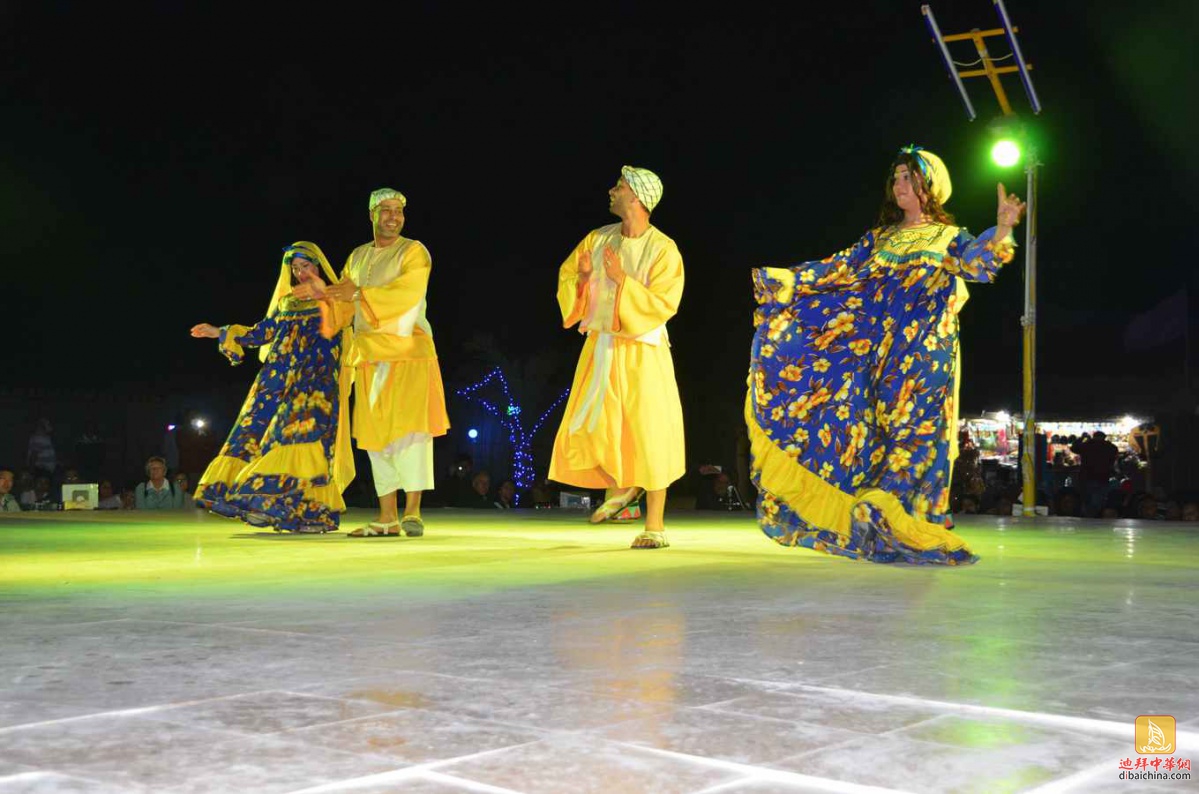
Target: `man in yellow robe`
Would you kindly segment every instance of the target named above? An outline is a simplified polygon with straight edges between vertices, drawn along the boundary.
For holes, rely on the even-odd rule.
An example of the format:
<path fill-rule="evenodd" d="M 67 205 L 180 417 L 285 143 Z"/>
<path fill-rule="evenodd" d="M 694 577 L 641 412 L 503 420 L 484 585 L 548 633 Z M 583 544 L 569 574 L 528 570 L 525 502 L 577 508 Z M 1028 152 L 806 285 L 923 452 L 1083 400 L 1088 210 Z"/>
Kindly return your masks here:
<path fill-rule="evenodd" d="M 682 412 L 665 323 L 676 314 L 684 286 L 683 262 L 675 242 L 649 223 L 650 214 L 662 196 L 662 181 L 649 170 L 624 166 L 617 184 L 609 191 L 610 211 L 622 221 L 591 231 L 560 266 L 557 298 L 566 329 L 576 324 L 586 337 L 562 423 L 555 440 L 549 475 L 555 481 L 587 488 L 606 488 L 606 501 L 592 514 L 591 521 L 597 524 L 627 511 L 646 492 L 646 529 L 633 540 L 632 548 L 662 548 L 668 546 L 664 524 L 666 487 L 685 473 Z"/>
<path fill-rule="evenodd" d="M 425 530 L 420 512 L 421 492 L 434 488 L 433 437 L 444 435 L 449 426 L 439 365 L 426 312 L 426 293 L 432 260 L 423 243 L 400 236 L 405 218 L 406 199 L 400 192 L 385 187 L 372 193 L 368 204 L 375 239 L 351 251 L 339 282 L 322 290 L 323 333 L 330 335 L 353 323 L 353 340 L 344 364 L 354 368 L 353 386 L 355 397 L 352 426 L 359 447 L 368 451 L 380 507 L 379 519 L 349 534 L 353 536 L 396 535 L 421 536 Z M 397 491 L 405 491 L 406 501 L 402 519 L 398 512 Z"/>

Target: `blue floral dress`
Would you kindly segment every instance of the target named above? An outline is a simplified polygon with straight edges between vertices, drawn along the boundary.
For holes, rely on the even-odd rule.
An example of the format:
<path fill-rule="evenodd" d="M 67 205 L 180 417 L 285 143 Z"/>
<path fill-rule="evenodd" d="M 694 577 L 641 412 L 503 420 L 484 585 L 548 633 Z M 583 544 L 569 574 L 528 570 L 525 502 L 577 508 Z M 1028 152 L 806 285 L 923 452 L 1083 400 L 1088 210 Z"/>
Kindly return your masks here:
<path fill-rule="evenodd" d="M 783 546 L 801 546 L 844 557 L 882 562 L 962 564 L 977 560 L 961 538 L 945 529 L 952 459 L 956 456 L 957 395 L 959 367 L 958 313 L 968 297 L 965 282 L 991 282 L 1013 253 L 1012 240 L 995 242 L 993 228 L 976 239 L 962 228 L 929 222 L 912 228 L 885 227 L 868 232 L 855 246 L 824 260 L 786 268 L 760 268 L 753 271 L 756 311 L 746 415 L 751 441 L 751 475 L 759 491 L 758 516 L 762 531 Z"/>
<path fill-rule="evenodd" d="M 328 340 L 320 334 L 321 316 L 317 303 L 285 297 L 277 312 L 252 327 L 233 325 L 220 329 L 220 349 L 235 366 L 243 362 L 243 347 L 269 346 L 269 351 L 226 442 L 201 479 L 196 496 L 196 503 L 222 516 L 239 518 L 253 525 L 291 531 L 336 531 L 345 504 L 332 474 L 340 404 L 339 384 L 341 333 Z"/>

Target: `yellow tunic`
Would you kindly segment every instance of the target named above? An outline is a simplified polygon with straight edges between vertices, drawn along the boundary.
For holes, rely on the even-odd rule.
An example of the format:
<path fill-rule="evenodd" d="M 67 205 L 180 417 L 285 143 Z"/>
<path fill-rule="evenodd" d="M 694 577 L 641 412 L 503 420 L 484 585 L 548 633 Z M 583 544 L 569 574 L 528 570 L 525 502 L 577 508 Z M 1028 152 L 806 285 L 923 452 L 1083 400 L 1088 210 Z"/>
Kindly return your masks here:
<path fill-rule="evenodd" d="M 341 276 L 360 288 L 361 298 L 355 303 L 322 301 L 323 334 L 330 336 L 353 322 L 354 332 L 349 352 L 344 357 L 345 365 L 354 368 L 353 434 L 362 450 L 381 451 L 393 442 L 416 432 L 441 437 L 449 427 L 442 380 L 431 329 L 425 315 L 427 286 L 432 264 L 428 250 L 418 241 L 401 237 L 389 247 L 377 248 L 370 242 L 352 251 Z"/>
<path fill-rule="evenodd" d="M 587 338 L 580 356 L 562 423 L 555 440 L 549 475 L 555 481 L 588 488 L 623 488 L 639 486 L 649 490 L 663 489 L 686 472 L 682 413 L 665 324 L 677 311 L 685 283 L 682 258 L 674 241 L 652 226 L 639 238 L 624 238 L 617 223 L 590 232 L 559 268 L 558 301 L 566 329 L 576 324 Z M 617 249 L 626 277 L 619 288 L 604 272 L 603 248 Z M 579 279 L 578 262 L 585 251 L 590 251 L 592 274 L 586 282 Z"/>

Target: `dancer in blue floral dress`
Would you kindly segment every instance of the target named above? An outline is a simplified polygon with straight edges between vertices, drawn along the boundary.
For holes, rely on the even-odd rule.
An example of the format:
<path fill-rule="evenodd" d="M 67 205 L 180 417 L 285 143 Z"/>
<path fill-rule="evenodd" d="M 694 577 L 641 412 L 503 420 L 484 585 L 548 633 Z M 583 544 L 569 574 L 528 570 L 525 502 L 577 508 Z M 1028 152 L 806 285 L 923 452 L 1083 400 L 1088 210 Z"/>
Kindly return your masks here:
<path fill-rule="evenodd" d="M 827 259 L 785 268 L 764 267 L 752 271 L 757 308 L 746 410 L 752 453 L 751 475 L 759 491 L 758 518 L 764 533 L 782 545 L 806 547 L 834 555 L 880 562 L 963 564 L 978 560 L 960 537 L 946 529 L 952 460 L 956 457 L 959 363 L 958 314 L 967 298 L 966 282 L 990 282 L 1013 255 L 1012 229 L 1019 221 L 1025 205 L 998 185 L 998 224 L 975 239 L 942 209 L 952 190 L 949 175 L 941 158 L 918 147 L 905 147 L 890 168 L 880 223 L 852 247 Z"/>
<path fill-rule="evenodd" d="M 290 294 L 295 284 L 314 280 L 332 284 L 336 277 L 318 246 L 300 241 L 285 249 L 277 286 L 265 319 L 252 327 L 196 325 L 191 336 L 219 339 L 221 352 L 236 366 L 244 360 L 244 347 L 259 347 L 263 364 L 227 440 L 198 483 L 195 502 L 217 514 L 240 519 L 252 525 L 296 532 L 325 532 L 338 530 L 340 513 L 346 508 L 341 493 L 354 477 L 347 411 L 348 382 L 341 365 L 342 352 L 348 345 L 348 330 L 326 340 L 320 333 L 321 317 L 317 302 L 296 299 Z"/>

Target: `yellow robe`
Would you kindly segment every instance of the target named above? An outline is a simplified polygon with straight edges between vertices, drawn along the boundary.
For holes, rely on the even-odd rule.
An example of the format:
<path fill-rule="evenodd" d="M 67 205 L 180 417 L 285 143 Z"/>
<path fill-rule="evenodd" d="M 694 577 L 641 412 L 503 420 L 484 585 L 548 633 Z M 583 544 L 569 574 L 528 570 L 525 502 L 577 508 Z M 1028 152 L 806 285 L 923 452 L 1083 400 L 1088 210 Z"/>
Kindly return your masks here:
<path fill-rule="evenodd" d="M 418 241 L 402 237 L 386 249 L 376 249 L 372 242 L 358 247 L 349 256 L 341 278 L 360 287 L 361 297 L 358 302 L 322 301 L 322 334 L 329 336 L 353 323 L 355 331 L 349 352 L 343 357 L 344 365 L 354 369 L 353 435 L 361 449 L 380 452 L 393 442 L 416 432 L 441 437 L 449 427 L 440 369 L 430 327 L 425 316 L 426 293 L 432 262 L 428 250 Z"/>
<path fill-rule="evenodd" d="M 576 324 L 587 337 L 579 359 L 563 421 L 556 436 L 549 474 L 554 481 L 589 488 L 623 488 L 639 486 L 649 490 L 663 489 L 685 473 L 683 418 L 665 323 L 676 314 L 684 286 L 683 262 L 675 242 L 652 226 L 640 238 L 624 238 L 617 223 L 590 232 L 559 268 L 558 302 L 566 329 Z M 618 249 L 625 278 L 620 288 L 605 274 L 603 260 L 604 247 Z M 585 251 L 591 252 L 592 276 L 586 281 L 579 279 L 578 262 Z"/>

